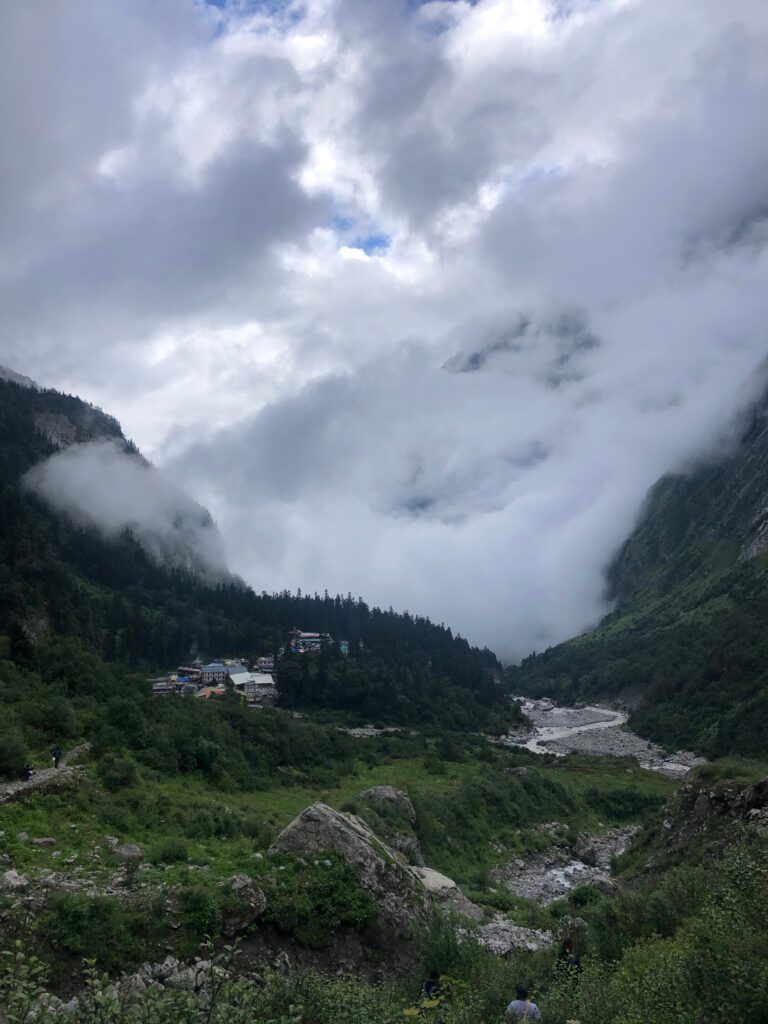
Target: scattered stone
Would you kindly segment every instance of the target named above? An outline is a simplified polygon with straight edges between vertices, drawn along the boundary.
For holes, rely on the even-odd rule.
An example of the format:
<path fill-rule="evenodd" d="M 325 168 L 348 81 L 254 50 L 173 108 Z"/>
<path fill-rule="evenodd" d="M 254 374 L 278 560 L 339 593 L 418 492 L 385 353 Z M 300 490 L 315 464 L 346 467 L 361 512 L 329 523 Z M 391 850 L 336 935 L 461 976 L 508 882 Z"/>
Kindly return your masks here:
<path fill-rule="evenodd" d="M 55 845 L 56 841 L 54 837 L 44 837 L 40 838 L 36 838 L 31 840 L 31 845 L 39 847 L 46 847 L 50 846 Z"/>

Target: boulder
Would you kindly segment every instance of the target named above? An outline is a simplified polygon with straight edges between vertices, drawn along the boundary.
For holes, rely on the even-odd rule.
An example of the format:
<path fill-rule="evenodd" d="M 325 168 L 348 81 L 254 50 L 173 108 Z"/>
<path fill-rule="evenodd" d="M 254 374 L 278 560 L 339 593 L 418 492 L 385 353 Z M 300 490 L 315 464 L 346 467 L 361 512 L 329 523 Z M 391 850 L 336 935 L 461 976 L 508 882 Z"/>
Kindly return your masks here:
<path fill-rule="evenodd" d="M 532 952 L 551 946 L 554 942 L 553 935 L 547 931 L 522 927 L 506 920 L 497 920 L 478 928 L 475 934 L 478 941 L 491 952 L 499 956 L 503 956 L 515 950 L 520 950 Z"/>
<path fill-rule="evenodd" d="M 427 867 L 416 867 L 412 869 L 421 880 L 434 905 L 443 911 L 457 914 L 477 922 L 482 921 L 486 915 L 482 908 L 467 898 L 457 884 L 447 876 Z"/>
<path fill-rule="evenodd" d="M 125 863 L 131 861 L 140 861 L 143 857 L 143 851 L 141 847 L 136 844 L 126 843 L 128 844 L 122 844 L 112 847 L 112 852 L 118 861 Z"/>
<path fill-rule="evenodd" d="M 118 986 L 118 990 L 121 1001 L 129 1005 L 140 1002 L 146 992 L 147 986 L 141 974 L 135 973 L 123 979 Z"/>
<path fill-rule="evenodd" d="M 173 975 L 183 968 L 179 961 L 170 954 L 160 963 L 154 964 L 151 969 L 152 976 L 155 981 L 165 982 Z"/>
<path fill-rule="evenodd" d="M 46 847 L 50 846 L 55 845 L 56 841 L 54 837 L 44 837 L 40 838 L 35 838 L 31 840 L 31 845 L 39 847 Z"/>
<path fill-rule="evenodd" d="M 416 814 L 414 806 L 407 794 L 388 785 L 380 785 L 364 791 L 358 794 L 358 799 L 365 802 L 388 801 L 403 811 L 409 823 L 414 826 L 416 819 Z"/>
<path fill-rule="evenodd" d="M 236 908 L 229 910 L 225 915 L 222 925 L 222 931 L 225 937 L 231 938 L 249 928 L 266 909 L 267 901 L 264 893 L 249 876 L 243 874 L 233 876 L 224 883 L 224 887 L 230 891 L 237 899 L 238 903 Z"/>
<path fill-rule="evenodd" d="M 584 863 L 593 867 L 597 865 L 599 857 L 598 850 L 593 842 L 583 835 L 579 835 L 573 847 L 573 851 L 576 857 Z"/>
<path fill-rule="evenodd" d="M 424 888 L 414 869 L 404 864 L 394 850 L 379 839 L 367 825 L 356 817 L 338 812 L 319 801 L 303 811 L 279 835 L 270 850 L 289 852 L 300 857 L 310 858 L 333 850 L 343 862 L 355 868 L 360 884 L 372 896 L 377 912 L 376 917 L 367 928 L 367 936 L 371 944 L 385 946 L 412 938 L 413 928 L 426 920 L 427 900 Z"/>
<path fill-rule="evenodd" d="M 4 873 L 0 879 L 0 888 L 6 891 L 13 892 L 20 892 L 26 890 L 29 884 L 28 880 L 25 876 L 14 869 L 10 869 Z"/>

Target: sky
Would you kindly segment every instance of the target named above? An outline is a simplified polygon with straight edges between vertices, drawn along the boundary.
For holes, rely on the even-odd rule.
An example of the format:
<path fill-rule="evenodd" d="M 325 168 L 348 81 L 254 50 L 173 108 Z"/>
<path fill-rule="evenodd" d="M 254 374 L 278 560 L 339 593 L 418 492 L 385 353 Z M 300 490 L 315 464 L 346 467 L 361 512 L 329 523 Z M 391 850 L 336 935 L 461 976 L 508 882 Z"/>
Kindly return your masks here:
<path fill-rule="evenodd" d="M 349 592 L 381 605 L 423 613 L 512 660 L 580 632 L 609 610 L 604 570 L 641 513 L 644 497 L 656 478 L 728 449 L 741 412 L 763 387 L 768 314 L 768 6 L 762 0 L 321 0 L 39 0 L 0 6 L 0 362 L 46 385 L 78 394 L 114 414 L 168 483 L 212 510 L 230 566 L 257 589 Z M 109 488 L 116 482 L 91 449 L 71 468 L 73 481 L 92 471 Z M 122 473 L 134 498 L 139 477 Z"/>

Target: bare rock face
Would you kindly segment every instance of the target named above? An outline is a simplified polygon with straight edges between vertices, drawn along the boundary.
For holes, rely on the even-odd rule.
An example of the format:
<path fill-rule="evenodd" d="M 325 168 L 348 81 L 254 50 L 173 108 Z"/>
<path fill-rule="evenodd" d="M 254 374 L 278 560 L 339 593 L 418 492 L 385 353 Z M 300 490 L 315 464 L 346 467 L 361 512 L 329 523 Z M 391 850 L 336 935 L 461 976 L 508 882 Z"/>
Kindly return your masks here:
<path fill-rule="evenodd" d="M 392 848 L 383 843 L 367 825 L 356 817 L 340 813 L 319 801 L 303 811 L 279 834 L 272 847 L 272 851 L 285 851 L 304 857 L 312 857 L 333 850 L 343 862 L 355 868 L 361 885 L 373 899 L 378 914 L 365 931 L 370 944 L 383 946 L 412 939 L 414 927 L 426 920 L 427 900 L 423 885 L 413 869 L 404 864 Z"/>
<path fill-rule="evenodd" d="M 404 812 L 409 823 L 413 826 L 416 821 L 416 814 L 414 806 L 407 794 L 388 785 L 380 785 L 364 791 L 357 795 L 359 800 L 366 802 L 387 801 L 392 803 Z"/>
<path fill-rule="evenodd" d="M 224 887 L 232 893 L 238 900 L 238 907 L 228 912 L 222 924 L 222 931 L 225 937 L 233 937 L 243 932 L 252 925 L 265 910 L 267 906 L 267 900 L 264 893 L 249 876 L 243 874 L 231 877 L 224 883 Z"/>

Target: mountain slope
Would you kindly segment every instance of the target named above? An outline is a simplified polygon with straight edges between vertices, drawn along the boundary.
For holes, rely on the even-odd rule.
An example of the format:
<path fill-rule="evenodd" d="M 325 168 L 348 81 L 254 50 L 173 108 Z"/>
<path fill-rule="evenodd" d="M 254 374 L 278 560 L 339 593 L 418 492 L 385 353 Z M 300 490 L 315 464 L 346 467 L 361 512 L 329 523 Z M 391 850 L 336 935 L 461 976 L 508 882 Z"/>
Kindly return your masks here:
<path fill-rule="evenodd" d="M 513 688 L 523 692 L 554 695 L 567 700 L 598 696 L 615 699 L 629 696 L 634 705 L 629 725 L 641 734 L 673 746 L 688 745 L 712 756 L 731 752 L 762 756 L 768 744 L 768 575 L 768 399 L 758 404 L 736 450 L 718 462 L 704 465 L 688 475 L 663 478 L 652 490 L 641 522 L 615 558 L 607 576 L 618 606 L 595 630 L 528 659 L 507 674 Z"/>
<path fill-rule="evenodd" d="M 170 508 L 174 559 L 167 565 L 168 544 L 153 544 L 128 520 L 126 529 L 98 530 L 88 522 L 88 507 L 101 499 L 94 487 L 92 451 L 108 453 L 109 465 L 124 458 L 131 472 L 146 474 L 141 483 L 167 496 L 133 445 L 124 438 L 117 421 L 77 398 L 0 380 L 0 633 L 8 637 L 11 657 L 21 664 L 33 664 L 36 646 L 52 635 L 75 637 L 102 657 L 133 669 L 152 670 L 172 667 L 194 656 L 236 655 L 251 657 L 273 651 L 291 627 L 327 632 L 350 641 L 351 657 L 306 658 L 284 697 L 288 703 L 328 706 L 364 717 L 405 723 L 437 721 L 459 728 L 500 722 L 514 713 L 493 678 L 499 664 L 491 651 L 481 651 L 424 618 L 381 611 L 351 597 L 256 594 L 233 576 L 221 574 L 215 584 L 194 569 L 194 557 L 175 557 L 188 540 L 211 525 L 209 514 L 189 500 Z M 45 473 L 50 487 L 38 489 L 74 514 L 64 516 L 25 484 L 31 474 Z M 75 466 L 90 490 L 84 502 L 81 485 L 72 487 L 66 473 Z M 62 502 L 55 489 L 67 488 L 76 497 Z"/>

